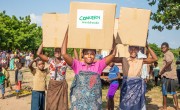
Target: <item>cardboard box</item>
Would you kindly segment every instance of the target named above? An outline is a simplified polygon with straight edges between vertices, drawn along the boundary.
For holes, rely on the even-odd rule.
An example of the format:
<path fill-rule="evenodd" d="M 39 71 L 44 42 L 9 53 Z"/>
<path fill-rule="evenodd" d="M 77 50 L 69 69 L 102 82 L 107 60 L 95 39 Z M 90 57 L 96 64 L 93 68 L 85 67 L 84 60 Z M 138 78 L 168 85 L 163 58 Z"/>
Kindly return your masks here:
<path fill-rule="evenodd" d="M 118 44 L 122 44 L 122 42 L 118 33 L 119 25 L 119 18 L 116 18 L 115 21 L 114 29 L 114 33 L 115 43 Z"/>
<path fill-rule="evenodd" d="M 62 41 L 63 43 L 64 38 L 68 25 L 69 21 L 68 18 L 69 20 L 69 15 L 67 14 L 62 14 L 51 13 L 47 14 L 43 14 L 42 18 L 42 22 L 43 36 L 43 47 L 61 47 L 62 45 Z"/>
<path fill-rule="evenodd" d="M 115 57 L 127 57 L 125 58 L 130 57 L 129 50 L 129 45 L 117 44 L 116 48 L 117 46 L 117 52 Z"/>
<path fill-rule="evenodd" d="M 70 7 L 70 15 L 69 32 L 69 36 L 68 43 L 69 47 L 76 48 L 80 48 L 99 49 L 111 49 L 112 47 L 113 38 L 114 28 L 114 22 L 115 16 L 116 4 L 95 3 L 82 2 L 71 2 Z"/>
<path fill-rule="evenodd" d="M 137 46 L 145 46 L 146 44 L 148 29 L 150 18 L 151 11 L 149 10 L 140 9 L 132 8 L 122 8 L 120 9 L 119 26 L 118 33 L 120 37 L 121 38 L 119 38 L 123 45 L 124 44 L 125 44 Z"/>

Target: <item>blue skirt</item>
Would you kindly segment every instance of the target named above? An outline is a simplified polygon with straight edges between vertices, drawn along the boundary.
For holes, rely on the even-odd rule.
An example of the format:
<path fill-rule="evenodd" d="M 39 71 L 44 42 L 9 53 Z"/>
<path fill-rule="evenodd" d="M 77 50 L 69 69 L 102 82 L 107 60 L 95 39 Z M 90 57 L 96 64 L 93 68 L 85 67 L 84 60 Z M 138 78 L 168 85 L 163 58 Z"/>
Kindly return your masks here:
<path fill-rule="evenodd" d="M 145 105 L 145 98 L 146 88 L 146 84 L 142 78 L 137 77 L 133 78 L 123 77 L 123 81 L 121 89 L 120 104 L 120 110 L 146 110 Z"/>

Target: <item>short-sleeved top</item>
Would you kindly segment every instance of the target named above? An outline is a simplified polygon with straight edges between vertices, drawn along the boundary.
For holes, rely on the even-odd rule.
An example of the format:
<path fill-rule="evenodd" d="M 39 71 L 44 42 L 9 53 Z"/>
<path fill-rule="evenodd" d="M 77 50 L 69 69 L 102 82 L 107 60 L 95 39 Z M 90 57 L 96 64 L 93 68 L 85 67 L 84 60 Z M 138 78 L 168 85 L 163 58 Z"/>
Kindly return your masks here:
<path fill-rule="evenodd" d="M 123 57 L 122 62 L 123 76 L 134 77 L 140 77 L 141 73 L 140 75 L 142 67 L 143 63 L 143 59 L 139 59 L 137 58 L 133 60 L 130 58 L 124 58 Z"/>
<path fill-rule="evenodd" d="M 173 71 L 173 63 L 174 57 L 173 53 L 168 50 L 164 55 L 163 62 L 163 67 L 162 67 L 163 69 L 168 62 L 172 62 L 170 66 L 166 68 L 164 74 L 161 76 L 163 76 L 170 79 L 176 79 L 177 77 L 176 73 L 177 72 Z"/>
<path fill-rule="evenodd" d="M 4 74 L 1 72 L 0 73 L 0 84 L 4 84 L 5 78 Z"/>
<path fill-rule="evenodd" d="M 101 74 L 105 67 L 107 66 L 105 62 L 105 59 L 99 60 L 97 62 L 93 62 L 91 65 L 87 65 L 86 63 L 78 61 L 79 60 L 73 59 L 73 63 L 71 67 L 73 69 L 75 73 L 75 74 L 79 74 L 80 71 L 87 71 L 94 72 L 100 74 Z"/>
<path fill-rule="evenodd" d="M 56 77 L 56 81 L 57 80 L 60 81 L 61 80 L 65 80 L 66 76 L 66 70 L 68 66 L 66 62 L 63 60 L 61 60 L 59 64 L 57 64 L 55 63 L 55 59 L 51 58 L 49 60 L 50 65 L 49 66 L 50 75 L 51 79 L 55 80 L 55 75 Z M 56 75 L 56 71 L 57 73 L 57 77 Z"/>
<path fill-rule="evenodd" d="M 31 72 L 33 75 L 33 90 L 38 91 L 45 91 L 46 87 L 46 77 L 49 72 L 48 69 L 45 69 L 42 71 L 37 68 L 34 68 L 32 72 Z"/>
<path fill-rule="evenodd" d="M 22 81 L 23 79 L 23 74 L 21 70 L 17 70 L 16 68 L 15 75 L 15 81 Z"/>
<path fill-rule="evenodd" d="M 160 69 L 159 67 L 154 67 L 153 69 L 154 77 L 157 77 L 159 75 Z"/>
<path fill-rule="evenodd" d="M 118 77 L 119 72 L 119 68 L 115 65 L 114 66 L 110 68 L 108 78 L 111 79 Z M 114 80 L 110 83 L 113 84 L 119 84 L 118 80 Z"/>
<path fill-rule="evenodd" d="M 2 67 L 2 72 L 5 76 L 6 79 L 9 79 L 9 74 L 7 70 L 3 68 Z"/>

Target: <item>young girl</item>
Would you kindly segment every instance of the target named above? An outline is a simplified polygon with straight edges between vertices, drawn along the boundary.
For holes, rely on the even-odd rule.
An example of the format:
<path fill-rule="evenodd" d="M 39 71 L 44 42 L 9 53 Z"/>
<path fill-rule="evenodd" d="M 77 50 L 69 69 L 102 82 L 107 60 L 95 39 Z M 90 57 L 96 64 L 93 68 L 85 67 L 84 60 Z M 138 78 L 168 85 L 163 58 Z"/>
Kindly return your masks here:
<path fill-rule="evenodd" d="M 55 48 L 54 55 L 55 58 L 49 58 L 43 54 L 42 55 L 43 44 L 44 43 L 42 43 L 39 48 L 37 52 L 37 54 L 43 61 L 51 63 L 50 64 L 49 68 L 50 72 L 50 81 L 48 86 L 47 95 L 46 109 L 49 110 L 59 110 L 57 109 L 67 110 L 68 108 L 68 85 L 66 81 L 66 70 L 68 66 L 66 62 L 61 58 L 61 49 L 59 48 Z M 74 51 L 75 53 L 73 54 L 77 55 L 77 53 L 78 52 Z"/>
<path fill-rule="evenodd" d="M 112 62 L 108 65 L 111 67 L 109 71 L 108 80 L 106 81 L 110 82 L 109 91 L 108 89 L 107 99 L 108 101 L 107 106 L 108 110 L 114 110 L 114 96 L 119 86 L 119 82 L 118 79 L 120 79 L 121 75 L 120 77 L 119 68 Z"/>
<path fill-rule="evenodd" d="M 115 48 L 112 53 L 112 54 L 96 62 L 94 62 L 96 51 L 97 50 L 91 49 L 83 49 L 83 56 L 84 62 L 74 59 L 68 55 L 66 49 L 67 49 L 68 35 L 68 29 L 67 31 L 62 45 L 62 49 L 61 52 L 64 59 L 67 63 L 73 69 L 75 73 L 75 77 L 71 87 L 70 95 L 71 105 L 71 110 L 88 110 L 86 109 L 93 110 L 98 110 L 102 109 L 102 102 L 101 95 L 102 97 L 101 87 L 101 83 L 100 76 L 103 70 L 112 60 L 115 56 L 116 53 Z"/>
<path fill-rule="evenodd" d="M 17 63 L 17 69 L 15 71 L 15 77 L 16 91 L 16 98 L 18 99 L 19 98 L 19 94 L 21 89 L 22 79 L 23 81 L 23 75 L 21 70 L 22 66 L 21 63 Z"/>
<path fill-rule="evenodd" d="M 147 48 L 150 53 L 152 57 L 152 58 L 139 59 L 137 58 L 138 48 L 140 47 L 130 46 L 129 50 L 130 56 L 129 58 L 125 58 L 119 59 L 120 58 L 114 59 L 114 62 L 118 62 L 118 63 L 122 62 L 123 70 L 123 81 L 121 89 L 120 102 L 120 110 L 146 110 L 145 104 L 145 100 L 146 86 L 144 79 L 140 78 L 141 74 L 142 65 L 145 64 L 149 64 L 154 62 L 157 61 L 157 57 L 153 51 L 152 51 L 150 47 L 147 46 Z"/>

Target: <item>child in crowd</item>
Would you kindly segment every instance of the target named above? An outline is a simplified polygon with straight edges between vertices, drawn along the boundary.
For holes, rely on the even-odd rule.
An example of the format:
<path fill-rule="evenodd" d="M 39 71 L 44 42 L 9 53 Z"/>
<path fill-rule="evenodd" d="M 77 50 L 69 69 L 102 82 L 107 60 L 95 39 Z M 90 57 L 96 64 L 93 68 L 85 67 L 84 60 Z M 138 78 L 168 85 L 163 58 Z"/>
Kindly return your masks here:
<path fill-rule="evenodd" d="M 11 84 L 9 77 L 10 79 L 10 75 L 7 69 L 8 69 L 8 64 L 7 64 L 5 65 L 4 65 L 2 69 L 2 73 L 5 75 L 6 79 L 5 85 L 6 89 L 8 87 L 10 87 L 11 91 L 13 90 Z"/>
<path fill-rule="evenodd" d="M 102 108 L 102 100 L 101 95 L 102 97 L 102 92 L 100 76 L 103 70 L 112 60 L 115 56 L 116 52 L 116 49 L 113 49 L 112 54 L 106 57 L 101 60 L 94 62 L 96 53 L 96 50 L 94 49 L 83 49 L 83 57 L 84 61 L 82 62 L 78 60 L 74 59 L 70 56 L 68 54 L 66 50 L 67 50 L 68 32 L 68 30 L 67 30 L 62 46 L 61 54 L 68 65 L 73 69 L 75 73 L 75 77 L 70 90 L 71 110 L 88 110 L 86 109 L 93 110 L 101 110 Z"/>
<path fill-rule="evenodd" d="M 114 110 L 114 96 L 116 92 L 117 91 L 119 86 L 119 82 L 118 79 L 120 79 L 121 75 L 120 77 L 119 68 L 112 62 L 108 65 L 112 68 L 110 68 L 108 77 L 107 81 L 110 82 L 109 91 L 108 89 L 107 99 L 108 101 L 107 106 L 108 110 Z"/>
<path fill-rule="evenodd" d="M 5 91 L 5 76 L 2 72 L 2 66 L 0 64 L 0 88 L 2 96 L 2 99 L 5 99 L 5 95 L 4 97 Z"/>
<path fill-rule="evenodd" d="M 17 63 L 17 69 L 15 71 L 15 77 L 16 91 L 16 98 L 18 99 L 19 98 L 19 94 L 21 89 L 22 79 L 23 81 L 23 75 L 21 70 L 22 66 L 21 63 Z"/>
<path fill-rule="evenodd" d="M 45 66 L 45 62 L 40 59 L 36 58 L 36 59 L 31 62 L 30 61 L 29 67 L 31 71 L 31 72 L 33 75 L 33 88 L 32 93 L 31 106 L 31 110 L 45 110 L 45 91 L 47 88 L 46 81 L 46 77 L 48 73 L 49 73 L 47 68 L 45 69 L 44 70 Z M 35 61 L 37 64 L 37 68 L 35 68 L 32 66 Z"/>
<path fill-rule="evenodd" d="M 159 85 L 158 84 L 158 81 L 160 69 L 158 66 L 158 62 L 154 62 L 153 74 L 155 82 L 155 86 Z"/>

